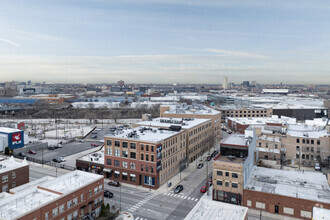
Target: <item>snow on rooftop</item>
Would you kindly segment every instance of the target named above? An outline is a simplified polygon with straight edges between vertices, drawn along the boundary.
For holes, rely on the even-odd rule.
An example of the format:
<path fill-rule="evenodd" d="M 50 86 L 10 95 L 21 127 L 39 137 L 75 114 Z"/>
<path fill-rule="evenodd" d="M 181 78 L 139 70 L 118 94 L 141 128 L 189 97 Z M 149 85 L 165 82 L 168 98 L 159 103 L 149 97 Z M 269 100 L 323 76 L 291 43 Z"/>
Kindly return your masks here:
<path fill-rule="evenodd" d="M 12 128 L 4 127 L 0 127 L 0 132 L 5 133 L 11 133 L 23 131 L 21 130 Z"/>
<path fill-rule="evenodd" d="M 235 121 L 236 123 L 250 125 L 261 125 L 269 123 L 282 124 L 286 123 L 289 124 L 295 124 L 297 123 L 295 118 L 282 117 L 280 118 L 276 115 L 274 115 L 270 117 L 262 117 L 264 118 L 258 117 L 243 117 L 245 118 L 228 117 L 231 121 Z"/>
<path fill-rule="evenodd" d="M 118 131 L 116 131 L 117 133 L 106 135 L 106 137 L 115 137 L 120 138 L 137 140 L 150 142 L 154 142 L 156 143 L 171 137 L 181 132 L 165 130 L 159 130 L 155 128 L 149 127 L 140 126 L 133 129 L 129 129 Z"/>
<path fill-rule="evenodd" d="M 78 159 L 78 160 L 87 161 L 91 161 L 95 164 L 105 165 L 104 164 L 104 148 L 100 149 L 102 150 L 97 151 L 81 157 L 79 158 Z"/>
<path fill-rule="evenodd" d="M 69 193 L 93 182 L 97 180 L 97 179 L 101 179 L 104 177 L 102 176 L 86 172 L 76 170 L 71 172 L 70 172 L 50 181 L 40 184 L 39 186 L 58 192 L 65 194 Z"/>
<path fill-rule="evenodd" d="M 185 118 L 179 119 L 181 118 L 170 118 L 161 117 L 153 119 L 150 121 L 144 121 L 137 123 L 138 125 L 143 126 L 163 127 L 169 127 L 173 125 L 176 126 L 180 126 L 184 129 L 189 129 L 196 126 L 206 122 L 211 120 L 209 119 L 205 119 L 189 118 L 183 119 Z"/>
<path fill-rule="evenodd" d="M 9 159 L 0 161 L 0 173 L 4 173 L 21 167 L 28 166 L 28 164 L 26 160 L 25 159 L 21 162 L 16 161 L 13 157 L 12 155 Z"/>
<path fill-rule="evenodd" d="M 247 214 L 247 212 L 248 208 L 231 204 L 215 201 L 202 197 L 202 198 L 189 213 L 185 218 L 185 220 L 198 220 L 202 219 L 223 220 L 244 220 Z"/>
<path fill-rule="evenodd" d="M 220 145 L 232 145 L 247 146 L 246 139 L 245 140 L 245 135 L 235 133 L 230 135 L 220 143 L 222 144 Z"/>
<path fill-rule="evenodd" d="M 287 134 L 293 137 L 298 137 L 313 138 L 317 138 L 330 136 L 329 135 L 327 131 L 324 127 L 322 128 L 316 126 L 312 126 L 305 124 L 297 124 L 295 125 L 289 125 L 288 129 Z"/>
<path fill-rule="evenodd" d="M 170 109 L 169 111 L 165 111 L 164 113 L 171 114 L 194 114 L 211 115 L 215 115 L 220 113 L 220 111 L 218 111 L 206 106 L 198 104 L 188 105 L 184 103 L 180 105 L 169 105 Z"/>
<path fill-rule="evenodd" d="M 321 208 L 317 207 L 313 207 L 313 220 L 329 220 L 330 218 L 330 209 Z"/>
<path fill-rule="evenodd" d="M 323 174 L 319 172 L 297 171 L 293 171 L 281 170 L 259 167 L 255 167 L 245 188 L 248 189 L 267 193 L 299 198 L 308 200 L 321 202 L 330 203 L 330 190 L 326 178 Z"/>

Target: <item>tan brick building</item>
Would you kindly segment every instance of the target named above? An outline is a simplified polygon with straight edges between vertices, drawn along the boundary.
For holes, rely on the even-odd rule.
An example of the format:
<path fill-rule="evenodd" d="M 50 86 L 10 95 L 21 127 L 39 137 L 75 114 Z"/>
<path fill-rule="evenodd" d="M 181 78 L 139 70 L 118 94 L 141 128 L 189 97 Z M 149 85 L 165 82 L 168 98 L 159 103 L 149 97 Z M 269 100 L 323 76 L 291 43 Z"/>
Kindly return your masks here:
<path fill-rule="evenodd" d="M 11 189 L 29 182 L 29 165 L 25 159 L 21 162 L 16 161 L 12 156 L 10 159 L 8 159 L 0 161 L 0 193 L 3 192 L 7 192 Z"/>
<path fill-rule="evenodd" d="M 103 176 L 98 175 L 81 171 L 73 171 L 56 178 L 50 177 L 46 177 L 34 181 L 11 190 L 11 194 L 5 193 L 0 194 L 0 207 L 1 219 L 17 219 L 21 220 L 30 219 L 38 219 L 47 220 L 51 219 L 58 220 L 67 219 L 65 220 L 81 219 L 89 215 L 98 216 L 100 208 L 103 203 L 104 185 L 104 180 Z"/>
<path fill-rule="evenodd" d="M 133 127 L 144 126 L 151 126 L 151 127 L 168 129 L 171 127 L 181 127 L 182 131 L 185 132 L 185 136 L 186 138 L 185 143 L 186 143 L 185 147 L 187 158 L 187 162 L 193 162 L 206 151 L 210 150 L 213 145 L 213 141 L 212 136 L 213 134 L 212 123 L 210 119 L 185 118 L 156 118 L 154 119 L 140 122 L 132 125 Z"/>
<path fill-rule="evenodd" d="M 201 105 L 189 105 L 184 104 L 180 105 L 176 105 L 178 106 L 173 105 L 169 106 L 161 106 L 160 109 L 160 117 L 177 118 L 189 118 L 210 119 L 211 121 L 212 128 L 213 132 L 212 135 L 214 140 L 214 144 L 215 144 L 221 140 L 221 112 L 213 109 L 209 107 Z"/>
<path fill-rule="evenodd" d="M 258 117 L 256 118 L 263 117 L 271 117 L 273 114 L 273 109 L 271 108 L 258 108 L 256 107 L 248 108 L 240 106 L 233 106 L 229 105 L 231 106 L 220 106 L 220 108 L 222 115 L 222 121 L 225 122 L 225 119 L 229 117 L 243 118 L 250 117 Z"/>
<path fill-rule="evenodd" d="M 137 128 L 120 131 L 116 134 L 107 136 L 105 138 L 105 158 L 103 171 L 105 176 L 113 180 L 156 189 L 170 179 L 175 175 L 180 172 L 180 167 L 185 166 L 186 150 L 186 135 L 185 131 L 166 130 L 149 127 L 135 127 Z"/>

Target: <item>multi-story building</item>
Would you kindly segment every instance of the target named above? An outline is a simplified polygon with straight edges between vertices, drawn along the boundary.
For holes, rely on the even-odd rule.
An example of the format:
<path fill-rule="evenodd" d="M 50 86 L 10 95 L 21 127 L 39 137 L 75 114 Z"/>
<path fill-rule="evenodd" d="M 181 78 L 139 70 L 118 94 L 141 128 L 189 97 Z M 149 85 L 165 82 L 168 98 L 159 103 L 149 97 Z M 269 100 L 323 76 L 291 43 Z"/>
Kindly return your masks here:
<path fill-rule="evenodd" d="M 98 216 L 104 199 L 103 197 L 104 191 L 104 177 L 99 175 L 76 170 L 56 178 L 52 177 L 44 177 L 10 190 L 10 193 L 0 193 L 0 218 L 5 220 L 14 219 L 22 220 L 29 219 L 40 219 L 47 220 L 52 219 L 57 220 L 68 219 L 66 220 L 81 219 L 91 219 L 91 216 Z"/>
<path fill-rule="evenodd" d="M 222 121 L 225 122 L 225 119 L 230 117 L 241 118 L 251 117 L 255 118 L 264 117 L 271 117 L 273 114 L 272 108 L 251 107 L 246 107 L 234 105 L 226 105 L 224 106 L 220 106 L 220 108 L 222 115 Z"/>
<path fill-rule="evenodd" d="M 185 148 L 187 157 L 187 162 L 193 162 L 206 151 L 211 149 L 213 145 L 212 132 L 212 123 L 210 119 L 185 118 L 156 118 L 154 119 L 140 122 L 132 125 L 133 127 L 144 126 L 148 126 L 152 127 L 169 129 L 172 127 L 179 127 L 185 132 L 186 142 Z"/>
<path fill-rule="evenodd" d="M 141 127 L 143 126 L 132 129 L 122 130 L 105 137 L 105 155 L 104 168 L 103 170 L 105 177 L 118 181 L 150 188 L 156 189 L 175 175 L 180 172 L 180 168 L 186 159 L 186 133 L 180 129 L 176 128 L 165 129 L 148 127 Z"/>
<path fill-rule="evenodd" d="M 29 165 L 25 159 L 21 162 L 16 161 L 13 157 L 10 157 L 10 159 L 8 159 L 0 161 L 0 193 L 3 192 L 7 192 L 11 189 L 29 182 Z"/>
<path fill-rule="evenodd" d="M 214 144 L 215 144 L 221 140 L 221 112 L 205 106 L 196 104 L 190 105 L 184 103 L 180 105 L 161 106 L 160 109 L 160 117 L 177 118 L 191 118 L 210 119 L 213 132 L 212 135 L 214 140 Z"/>

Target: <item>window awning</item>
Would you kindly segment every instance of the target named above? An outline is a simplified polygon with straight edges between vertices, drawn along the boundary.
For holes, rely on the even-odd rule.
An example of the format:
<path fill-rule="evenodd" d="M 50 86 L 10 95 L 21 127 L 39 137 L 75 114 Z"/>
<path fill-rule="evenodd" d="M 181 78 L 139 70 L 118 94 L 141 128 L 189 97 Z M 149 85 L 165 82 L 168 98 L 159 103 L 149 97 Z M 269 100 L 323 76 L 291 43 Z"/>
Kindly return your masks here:
<path fill-rule="evenodd" d="M 133 174 L 130 174 L 131 177 L 135 177 L 137 175 Z"/>
<path fill-rule="evenodd" d="M 103 172 L 108 172 L 108 173 L 112 172 L 112 169 L 109 169 L 105 168 L 104 167 Z"/>
<path fill-rule="evenodd" d="M 118 171 L 114 171 L 115 174 L 120 174 L 120 172 Z"/>
<path fill-rule="evenodd" d="M 127 175 L 127 173 L 126 172 L 122 172 L 122 175 Z"/>

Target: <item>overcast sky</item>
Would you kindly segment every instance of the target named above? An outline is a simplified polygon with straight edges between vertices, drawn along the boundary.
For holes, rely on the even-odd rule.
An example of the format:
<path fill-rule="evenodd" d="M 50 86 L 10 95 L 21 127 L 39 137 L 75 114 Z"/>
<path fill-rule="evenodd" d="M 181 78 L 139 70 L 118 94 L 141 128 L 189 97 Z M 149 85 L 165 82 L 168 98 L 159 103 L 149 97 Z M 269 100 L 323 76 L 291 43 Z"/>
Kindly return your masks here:
<path fill-rule="evenodd" d="M 20 0 L 0 0 L 0 81 L 27 81 L 67 82 L 112 83 L 121 79 L 129 83 L 221 83 L 222 76 L 228 76 L 228 81 L 239 83 L 245 80 L 255 80 L 261 83 L 315 83 L 330 84 L 330 0 L 324 0 L 112 0 Z"/>

